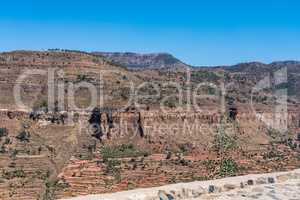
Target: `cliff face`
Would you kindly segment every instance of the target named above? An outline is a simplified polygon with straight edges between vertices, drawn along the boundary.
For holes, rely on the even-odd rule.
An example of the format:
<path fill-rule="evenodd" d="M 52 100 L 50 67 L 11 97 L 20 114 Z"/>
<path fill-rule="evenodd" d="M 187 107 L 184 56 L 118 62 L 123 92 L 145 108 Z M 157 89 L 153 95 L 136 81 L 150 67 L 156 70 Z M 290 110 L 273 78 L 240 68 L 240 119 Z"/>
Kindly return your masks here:
<path fill-rule="evenodd" d="M 242 112 L 237 115 L 236 121 L 232 121 L 220 113 L 182 112 L 171 111 L 164 113 L 157 111 L 142 111 L 134 110 L 121 112 L 101 112 L 101 119 L 99 123 L 101 127 L 101 138 L 93 137 L 93 129 L 89 129 L 91 113 L 81 113 L 72 126 L 64 124 L 60 121 L 52 121 L 53 113 L 43 114 L 34 120 L 29 113 L 18 111 L 1 111 L 1 124 L 5 125 L 9 134 L 1 139 L 4 150 L 1 154 L 2 162 L 1 166 L 3 170 L 1 188 L 1 198 L 7 199 L 19 197 L 26 199 L 34 199 L 39 196 L 48 195 L 59 198 L 98 193 L 115 192 L 140 187 L 150 187 L 185 181 L 204 180 L 220 176 L 218 166 L 222 165 L 222 156 L 233 158 L 239 166 L 244 167 L 235 173 L 242 174 L 273 171 L 278 169 L 285 170 L 296 168 L 299 164 L 293 152 L 285 145 L 284 139 L 289 136 L 278 133 L 271 133 L 265 123 L 254 115 Z M 216 138 L 221 131 L 238 146 L 218 150 Z M 299 131 L 298 123 L 299 117 L 294 113 L 289 113 L 290 122 L 289 129 L 292 133 Z M 274 152 L 275 147 L 278 161 L 268 157 L 270 152 Z M 131 143 L 133 147 L 125 146 L 122 151 L 117 150 L 118 146 Z M 25 189 L 17 184 L 18 180 L 25 181 L 26 185 Z M 22 139 L 19 134 L 24 131 L 31 134 Z M 274 118 L 272 114 L 265 113 L 264 117 Z M 49 186 L 49 182 L 58 180 L 54 186 Z M 109 153 L 105 152 L 102 148 L 110 148 Z M 10 142 L 5 142 L 8 137 Z M 262 157 L 267 159 L 262 161 Z"/>
<path fill-rule="evenodd" d="M 262 119 L 248 113 L 242 113 L 238 114 L 236 121 L 231 121 L 216 113 L 171 112 L 165 113 L 151 111 L 133 112 L 114 113 L 112 118 L 113 126 L 111 130 L 104 113 L 101 122 L 104 146 L 114 149 L 108 155 L 100 149 L 95 151 L 90 159 L 86 160 L 72 159 L 68 165 L 64 168 L 59 176 L 64 181 L 70 186 L 62 190 L 56 191 L 56 196 L 60 198 L 68 196 L 73 196 L 121 191 L 130 189 L 157 186 L 179 182 L 186 182 L 198 180 L 205 180 L 222 176 L 219 171 L 225 158 L 230 158 L 236 161 L 238 166 L 244 166 L 234 173 L 240 174 L 259 173 L 279 170 L 288 170 L 297 168 L 300 164 L 294 154 L 285 143 L 286 138 L 294 136 L 274 132 L 272 133 Z M 134 144 L 135 150 L 147 152 L 147 156 L 133 154 L 124 149 L 117 156 L 115 153 L 121 144 Z M 299 131 L 299 117 L 294 113 L 290 113 L 289 131 L 294 132 Z M 221 130 L 227 138 L 226 147 L 216 149 L 218 145 L 217 138 Z M 264 118 L 274 118 L 273 113 L 265 113 Z M 109 156 L 111 161 L 107 163 L 103 157 Z M 235 146 L 230 147 L 230 140 L 234 140 Z M 139 127 L 143 129 L 143 135 L 139 131 Z M 115 162 L 116 166 L 112 166 L 110 162 Z M 127 155 L 123 157 L 125 151 Z"/>

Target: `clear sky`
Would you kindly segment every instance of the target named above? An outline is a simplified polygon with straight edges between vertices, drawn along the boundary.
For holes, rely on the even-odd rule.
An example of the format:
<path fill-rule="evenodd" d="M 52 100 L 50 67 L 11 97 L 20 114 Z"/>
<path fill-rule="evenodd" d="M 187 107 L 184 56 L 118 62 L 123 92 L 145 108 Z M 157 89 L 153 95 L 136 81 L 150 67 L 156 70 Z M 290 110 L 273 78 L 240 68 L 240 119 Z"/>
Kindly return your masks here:
<path fill-rule="evenodd" d="M 144 53 L 153 52 L 170 52 L 187 63 L 195 65 L 206 65 L 233 64 L 241 62 L 254 61 L 269 62 L 281 60 L 300 60 L 300 1 L 296 0 L 187 0 L 129 0 L 81 1 L 35 0 L 19 1 L 12 0 L 0 2 L 0 51 L 7 51 L 20 49 L 37 50 L 52 48 L 74 49 L 88 51 L 128 51 Z"/>

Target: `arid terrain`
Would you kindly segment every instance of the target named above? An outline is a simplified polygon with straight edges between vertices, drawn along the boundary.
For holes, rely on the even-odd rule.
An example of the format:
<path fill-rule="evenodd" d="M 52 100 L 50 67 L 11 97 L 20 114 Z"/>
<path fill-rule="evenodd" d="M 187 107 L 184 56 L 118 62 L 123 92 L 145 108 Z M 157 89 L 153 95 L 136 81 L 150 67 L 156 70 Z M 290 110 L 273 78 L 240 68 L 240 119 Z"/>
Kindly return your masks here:
<path fill-rule="evenodd" d="M 208 180 L 242 175 L 294 170 L 300 167 L 300 94 L 297 87 L 300 82 L 300 63 L 295 61 L 275 62 L 270 64 L 256 63 L 245 63 L 232 66 L 204 67 L 192 67 L 172 57 L 159 56 L 156 54 L 140 57 L 136 54 L 125 54 L 126 59 L 122 62 L 122 55 L 118 54 L 116 61 L 113 54 L 93 53 L 65 50 L 50 50 L 48 51 L 15 51 L 0 54 L 0 199 L 6 200 L 25 199 L 56 199 L 153 187 L 176 183 Z M 89 87 L 94 88 L 96 93 L 90 92 Z"/>

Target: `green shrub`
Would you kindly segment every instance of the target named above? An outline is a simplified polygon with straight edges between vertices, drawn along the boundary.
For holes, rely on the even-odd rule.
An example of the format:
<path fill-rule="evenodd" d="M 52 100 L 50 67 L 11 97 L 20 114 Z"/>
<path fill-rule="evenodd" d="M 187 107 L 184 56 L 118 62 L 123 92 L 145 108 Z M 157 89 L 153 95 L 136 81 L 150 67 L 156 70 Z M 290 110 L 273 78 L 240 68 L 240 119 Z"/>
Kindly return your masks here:
<path fill-rule="evenodd" d="M 43 100 L 40 105 L 40 108 L 47 108 L 48 106 L 48 102 L 45 100 Z"/>
<path fill-rule="evenodd" d="M 238 171 L 238 166 L 237 164 L 234 160 L 230 159 L 225 159 L 227 160 L 223 160 L 220 167 L 220 176 L 224 177 L 227 176 L 234 176 Z"/>
<path fill-rule="evenodd" d="M 11 143 L 10 138 L 6 138 L 3 144 L 6 145 L 10 144 Z"/>
<path fill-rule="evenodd" d="M 217 134 L 215 137 L 214 142 L 214 146 L 215 150 L 220 151 L 225 151 L 235 148 L 236 146 L 237 145 L 235 140 L 226 134 L 224 133 L 222 134 Z"/>
<path fill-rule="evenodd" d="M 119 146 L 107 146 L 102 148 L 101 150 L 101 154 L 103 159 L 106 160 L 110 158 L 120 158 L 133 157 L 146 156 L 149 154 L 145 151 L 139 150 L 134 147 L 134 145 L 130 144 L 123 144 Z"/>
<path fill-rule="evenodd" d="M 121 180 L 121 173 L 120 169 L 121 161 L 117 160 L 113 160 L 115 159 L 111 160 L 107 160 L 106 163 L 106 173 L 111 174 L 112 174 L 117 182 L 120 182 Z"/>
<path fill-rule="evenodd" d="M 277 130 L 272 128 L 268 128 L 270 129 L 267 129 L 267 135 L 271 137 L 272 139 L 281 138 L 281 133 Z M 286 134 L 288 134 L 287 132 Z"/>
<path fill-rule="evenodd" d="M 8 171 L 10 172 L 3 170 L 2 174 L 3 178 L 10 180 L 10 179 L 17 178 L 25 178 L 26 176 L 25 172 L 21 169 L 16 169 L 18 170 L 10 171 Z"/>
<path fill-rule="evenodd" d="M 10 158 L 15 159 L 18 153 L 19 153 L 18 150 L 14 149 L 13 149 L 10 155 Z"/>
<path fill-rule="evenodd" d="M 119 166 L 121 165 L 121 161 L 117 160 L 107 160 L 106 163 L 106 172 L 108 173 L 117 171 L 118 167 Z"/>
<path fill-rule="evenodd" d="M 204 159 L 203 164 L 206 168 L 207 170 L 211 170 L 215 169 L 215 167 L 216 165 L 214 160 L 205 160 Z"/>
<path fill-rule="evenodd" d="M 20 134 L 15 137 L 22 142 L 29 142 L 30 134 L 30 133 L 26 131 L 22 131 L 19 133 Z"/>
<path fill-rule="evenodd" d="M 182 143 L 184 144 L 179 144 L 178 147 L 181 153 L 186 154 L 190 153 L 191 152 L 193 148 L 193 144 L 189 143 Z"/>
<path fill-rule="evenodd" d="M 1 138 L 8 135 L 8 132 L 6 128 L 0 128 L 0 138 Z"/>
<path fill-rule="evenodd" d="M 55 181 L 46 181 L 45 184 L 45 191 L 42 198 L 44 200 L 54 200 L 54 193 L 56 189 L 57 180 Z"/>
<path fill-rule="evenodd" d="M 6 153 L 6 149 L 5 145 L 2 145 L 0 148 L 0 153 Z"/>
<path fill-rule="evenodd" d="M 165 101 L 163 105 L 169 108 L 176 108 L 177 106 L 177 102 L 178 102 L 176 97 L 171 97 L 169 98 Z"/>
<path fill-rule="evenodd" d="M 79 82 L 88 80 L 87 79 L 87 75 L 82 74 L 78 74 L 80 75 L 77 75 L 77 81 Z"/>

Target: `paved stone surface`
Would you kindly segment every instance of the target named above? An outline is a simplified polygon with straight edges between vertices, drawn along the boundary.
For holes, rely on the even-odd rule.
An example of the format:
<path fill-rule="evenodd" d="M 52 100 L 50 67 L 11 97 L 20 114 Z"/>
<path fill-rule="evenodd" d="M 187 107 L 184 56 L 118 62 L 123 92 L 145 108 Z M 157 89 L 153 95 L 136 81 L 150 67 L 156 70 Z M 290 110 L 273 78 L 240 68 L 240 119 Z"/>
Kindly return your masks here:
<path fill-rule="evenodd" d="M 250 188 L 232 191 L 231 192 L 221 193 L 217 195 L 211 195 L 204 197 L 198 198 L 199 200 L 202 199 L 228 200 L 251 200 L 255 199 L 260 200 L 300 200 L 300 181 L 290 181 L 292 182 L 288 182 L 281 184 L 268 185 L 254 186 Z"/>

